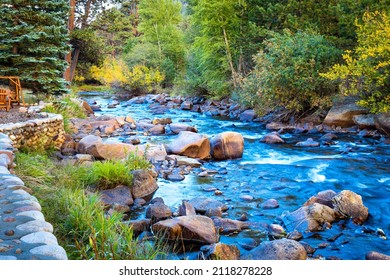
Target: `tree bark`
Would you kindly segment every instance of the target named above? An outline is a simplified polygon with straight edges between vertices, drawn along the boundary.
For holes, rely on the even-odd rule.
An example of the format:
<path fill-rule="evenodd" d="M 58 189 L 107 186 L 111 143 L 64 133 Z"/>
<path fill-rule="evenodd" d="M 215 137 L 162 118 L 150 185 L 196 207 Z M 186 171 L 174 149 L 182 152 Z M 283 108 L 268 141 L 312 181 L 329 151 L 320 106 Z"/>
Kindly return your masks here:
<path fill-rule="evenodd" d="M 236 70 L 235 69 L 233 64 L 232 55 L 230 49 L 229 43 L 226 30 L 225 28 L 221 28 L 223 29 L 224 41 L 225 41 L 226 53 L 228 61 L 229 66 L 232 74 L 232 79 L 234 87 L 235 88 L 237 88 L 238 84 L 237 79 L 238 79 Z"/>
<path fill-rule="evenodd" d="M 76 0 L 70 0 L 69 20 L 68 21 L 68 33 L 71 34 L 71 33 L 74 29 L 75 23 L 75 12 Z M 71 75 L 72 59 L 72 50 L 70 50 L 66 56 L 65 59 L 68 64 L 68 65 L 65 70 L 64 75 L 64 79 L 69 82 L 70 82 L 73 80 L 73 76 Z"/>

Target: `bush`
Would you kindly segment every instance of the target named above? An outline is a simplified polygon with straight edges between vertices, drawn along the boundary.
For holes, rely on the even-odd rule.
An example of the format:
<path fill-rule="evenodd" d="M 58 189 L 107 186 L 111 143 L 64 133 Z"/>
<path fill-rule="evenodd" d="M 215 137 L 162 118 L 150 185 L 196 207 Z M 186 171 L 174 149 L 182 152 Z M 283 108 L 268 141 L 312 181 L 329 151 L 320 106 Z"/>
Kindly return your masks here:
<path fill-rule="evenodd" d="M 272 38 L 265 41 L 265 49 L 259 52 L 254 58 L 256 65 L 248 77 L 243 80 L 243 84 L 238 93 L 239 99 L 255 108 L 261 115 L 274 110 L 282 106 L 293 114 L 298 116 L 319 108 L 325 107 L 330 105 L 332 97 L 336 91 L 336 87 L 334 83 L 320 76 L 319 73 L 327 70 L 336 62 L 340 54 L 339 50 L 326 41 L 326 39 L 322 36 L 310 31 L 293 33 L 286 29 L 283 33 L 273 33 Z"/>
<path fill-rule="evenodd" d="M 93 66 L 90 69 L 92 77 L 101 83 L 107 86 L 112 86 L 125 88 L 134 91 L 138 91 L 142 93 L 154 91 L 158 89 L 162 81 L 164 81 L 164 75 L 159 70 L 138 64 L 129 69 L 123 60 L 117 60 L 113 58 L 107 58 L 101 67 Z"/>
<path fill-rule="evenodd" d="M 358 95 L 360 98 L 359 105 L 369 108 L 372 113 L 390 112 L 390 20 L 386 12 L 379 12 L 367 13 L 364 14 L 362 23 L 356 22 L 358 41 L 358 45 L 354 52 L 346 51 L 343 56 L 345 64 L 341 65 L 337 64 L 328 72 L 321 75 L 331 80 L 336 80 L 340 82 L 340 90 L 343 95 Z"/>

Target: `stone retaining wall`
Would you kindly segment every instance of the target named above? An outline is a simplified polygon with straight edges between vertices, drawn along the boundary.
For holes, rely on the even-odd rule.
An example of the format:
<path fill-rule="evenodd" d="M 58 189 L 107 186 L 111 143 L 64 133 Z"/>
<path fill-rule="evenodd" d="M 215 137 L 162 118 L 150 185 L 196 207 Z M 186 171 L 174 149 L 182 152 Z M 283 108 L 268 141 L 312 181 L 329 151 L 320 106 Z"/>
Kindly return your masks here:
<path fill-rule="evenodd" d="M 50 147 L 60 148 L 65 139 L 65 133 L 62 115 L 47 113 L 39 113 L 45 118 L 39 118 L 25 122 L 17 123 L 12 123 L 0 125 L 0 133 L 5 133 L 12 141 L 13 148 L 30 147 L 28 148 L 43 147 L 45 148 Z"/>
<path fill-rule="evenodd" d="M 13 141 L 5 134 L 0 133 L 0 260 L 40 260 L 45 259 L 66 260 L 67 256 L 66 252 L 58 243 L 56 238 L 53 234 L 53 227 L 50 223 L 46 222 L 44 216 L 41 212 L 41 206 L 35 197 L 31 195 L 32 191 L 24 185 L 23 181 L 12 173 L 14 155 L 13 152 L 13 143 L 20 146 L 30 143 L 29 140 L 19 136 L 22 131 L 27 131 L 21 126 L 14 126 L 14 129 L 9 129 L 10 134 L 15 136 Z M 56 127 L 60 128 L 58 117 L 52 117 L 49 121 L 41 120 L 43 121 L 26 127 L 36 129 L 26 129 L 33 135 L 40 135 L 32 131 L 43 133 L 47 129 Z M 58 143 L 55 138 L 52 143 Z M 1 126 L 4 132 L 4 128 L 9 126 Z M 24 143 L 21 142 L 25 139 Z"/>

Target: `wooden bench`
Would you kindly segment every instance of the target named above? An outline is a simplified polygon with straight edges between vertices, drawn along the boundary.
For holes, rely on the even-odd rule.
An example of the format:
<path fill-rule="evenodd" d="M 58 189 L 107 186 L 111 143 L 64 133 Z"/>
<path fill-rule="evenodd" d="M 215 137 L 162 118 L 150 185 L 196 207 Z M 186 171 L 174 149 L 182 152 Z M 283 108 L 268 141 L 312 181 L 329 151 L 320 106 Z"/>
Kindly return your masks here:
<path fill-rule="evenodd" d="M 5 108 L 7 112 L 9 111 L 11 106 L 11 102 L 10 91 L 5 89 L 0 89 L 0 108 Z"/>

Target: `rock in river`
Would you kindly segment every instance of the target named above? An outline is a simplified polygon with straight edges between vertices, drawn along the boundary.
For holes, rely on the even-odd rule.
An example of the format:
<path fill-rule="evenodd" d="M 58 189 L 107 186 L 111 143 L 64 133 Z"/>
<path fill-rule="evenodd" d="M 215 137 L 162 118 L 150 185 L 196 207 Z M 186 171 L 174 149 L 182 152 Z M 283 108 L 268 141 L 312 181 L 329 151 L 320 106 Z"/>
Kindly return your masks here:
<path fill-rule="evenodd" d="M 170 153 L 187 156 L 193 158 L 197 158 L 204 159 L 210 157 L 210 143 L 208 138 L 202 135 L 193 132 L 185 131 L 181 131 L 176 139 L 169 144 L 167 148 L 168 153 Z"/>
<path fill-rule="evenodd" d="M 219 239 L 216 229 L 212 220 L 208 217 L 197 215 L 196 216 L 192 215 L 193 216 L 182 216 L 171 219 L 158 222 L 153 225 L 152 229 L 155 235 L 159 235 L 169 240 L 174 241 L 204 244 L 210 244 L 217 243 Z"/>
<path fill-rule="evenodd" d="M 278 239 L 280 240 L 268 241 L 264 241 L 257 247 L 241 257 L 241 259 L 248 260 L 305 260 L 307 257 L 307 253 L 304 247 L 298 242 L 293 240 L 287 239 Z"/>
<path fill-rule="evenodd" d="M 211 140 L 211 154 L 214 159 L 220 160 L 240 158 L 242 157 L 244 149 L 244 140 L 242 135 L 238 133 L 234 132 L 224 132 L 214 136 Z"/>

